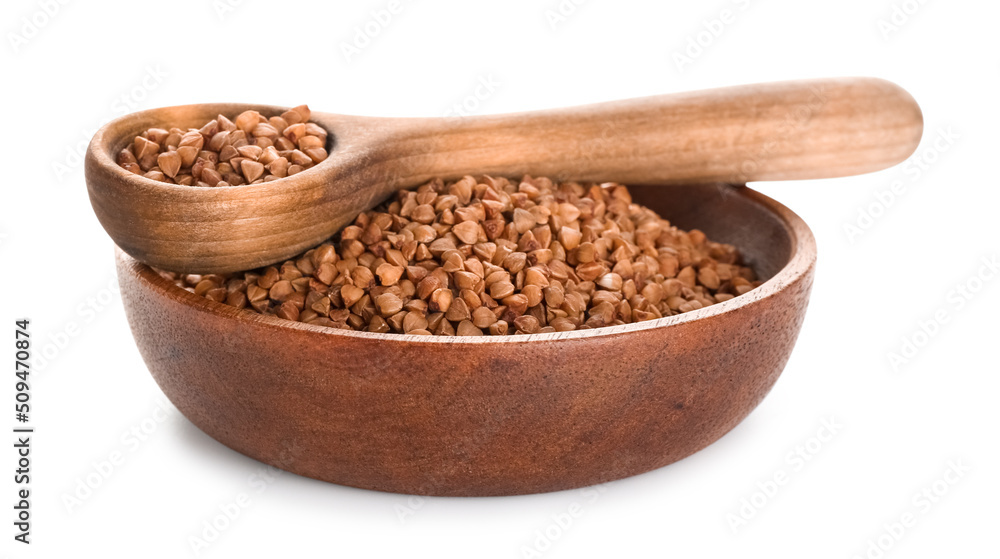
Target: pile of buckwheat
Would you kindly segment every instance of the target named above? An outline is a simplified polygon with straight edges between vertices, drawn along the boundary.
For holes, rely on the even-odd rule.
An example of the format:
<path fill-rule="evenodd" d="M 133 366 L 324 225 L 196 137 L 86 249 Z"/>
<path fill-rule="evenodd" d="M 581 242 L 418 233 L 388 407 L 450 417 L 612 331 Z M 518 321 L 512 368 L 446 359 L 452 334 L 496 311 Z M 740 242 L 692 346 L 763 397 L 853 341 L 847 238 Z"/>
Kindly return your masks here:
<path fill-rule="evenodd" d="M 197 275 L 160 272 L 179 286 L 211 300 L 290 320 L 331 327 L 385 333 L 453 335 L 496 335 L 569 331 L 644 321 L 695 310 L 742 295 L 760 284 L 733 246 L 708 241 L 702 231 L 681 231 L 649 209 L 633 203 L 626 187 L 616 184 L 554 183 L 546 178 L 509 179 L 467 176 L 455 182 L 432 181 L 410 191 L 400 191 L 391 201 L 364 213 L 332 239 L 283 264 L 234 275 Z"/>
<path fill-rule="evenodd" d="M 221 115 L 203 125 L 200 129 L 152 128 L 135 137 L 132 143 L 118 153 L 117 163 L 130 172 L 154 180 L 182 185 L 212 187 L 257 184 L 296 174 L 326 159 L 328 155 L 326 148 L 327 131 L 319 125 L 309 122 L 311 112 L 305 104 L 268 118 L 253 110 L 244 111 L 233 120 Z"/>

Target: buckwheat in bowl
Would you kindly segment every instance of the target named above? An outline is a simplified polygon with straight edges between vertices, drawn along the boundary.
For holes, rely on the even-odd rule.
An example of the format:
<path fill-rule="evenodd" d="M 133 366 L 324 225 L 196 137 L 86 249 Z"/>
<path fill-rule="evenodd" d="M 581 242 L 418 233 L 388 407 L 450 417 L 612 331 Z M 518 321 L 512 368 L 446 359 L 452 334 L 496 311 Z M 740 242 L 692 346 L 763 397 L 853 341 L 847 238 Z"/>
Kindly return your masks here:
<path fill-rule="evenodd" d="M 426 495 L 510 495 L 574 488 L 638 474 L 673 463 L 714 442 L 740 422 L 765 396 L 787 362 L 805 313 L 815 264 L 815 242 L 805 223 L 784 206 L 748 188 L 723 184 L 625 187 L 612 184 L 558 184 L 539 178 L 458 177 L 426 184 L 366 213 L 328 242 L 276 266 L 224 276 L 181 275 L 155 270 L 118 252 L 118 270 L 127 314 L 140 350 L 157 382 L 182 412 L 209 435 L 237 451 L 301 475 L 362 488 Z"/>

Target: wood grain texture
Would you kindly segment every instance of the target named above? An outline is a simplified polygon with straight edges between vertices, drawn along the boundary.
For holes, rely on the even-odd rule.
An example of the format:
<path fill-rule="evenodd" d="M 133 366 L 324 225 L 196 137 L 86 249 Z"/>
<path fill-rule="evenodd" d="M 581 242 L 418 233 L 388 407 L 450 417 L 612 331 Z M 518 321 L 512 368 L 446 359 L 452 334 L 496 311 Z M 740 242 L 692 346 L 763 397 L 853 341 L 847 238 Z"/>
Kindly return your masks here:
<path fill-rule="evenodd" d="M 398 189 L 413 186 L 433 177 L 456 178 L 466 174 L 543 175 L 562 180 L 618 181 L 627 184 L 664 184 L 826 178 L 876 171 L 903 161 L 916 148 L 922 133 L 922 116 L 916 103 L 904 90 L 889 82 L 865 77 L 753 85 L 669 95 L 546 111 L 458 118 L 391 119 L 314 113 L 313 120 L 330 131 L 329 158 L 313 168 L 289 178 L 258 185 L 198 189 L 161 183 L 128 173 L 115 164 L 114 155 L 139 132 L 152 126 L 197 126 L 219 114 L 234 115 L 250 108 L 274 115 L 284 107 L 236 104 L 193 105 L 144 111 L 110 122 L 95 135 L 86 156 L 86 177 L 93 208 L 103 226 L 122 249 L 142 262 L 171 270 L 191 272 L 229 272 L 254 268 L 289 258 L 317 244 Z"/>
<path fill-rule="evenodd" d="M 283 320 L 216 303 L 181 289 L 120 251 L 117 260 L 125 310 L 140 351 L 157 383 L 182 413 L 207 434 L 239 452 L 291 472 L 343 485 L 411 494 L 467 496 L 510 495 L 570 489 L 639 474 L 677 461 L 712 443 L 737 425 L 761 402 L 779 376 L 791 352 L 805 314 L 813 278 L 816 254 L 813 236 L 802 220 L 780 204 L 747 188 L 721 185 L 635 187 L 633 196 L 682 227 L 700 227 L 711 238 L 738 245 L 767 282 L 755 290 L 718 305 L 659 320 L 591 330 L 525 336 L 456 338 L 344 331 Z"/>

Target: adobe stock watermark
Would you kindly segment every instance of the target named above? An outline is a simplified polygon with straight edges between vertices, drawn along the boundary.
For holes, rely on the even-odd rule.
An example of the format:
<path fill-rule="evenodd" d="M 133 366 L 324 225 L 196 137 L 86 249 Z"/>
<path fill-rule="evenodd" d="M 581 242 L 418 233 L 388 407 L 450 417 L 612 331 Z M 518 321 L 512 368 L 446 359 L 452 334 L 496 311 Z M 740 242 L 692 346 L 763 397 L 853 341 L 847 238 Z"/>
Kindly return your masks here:
<path fill-rule="evenodd" d="M 608 151 L 612 149 L 619 153 L 621 158 L 640 157 L 641 146 L 634 146 L 627 152 L 623 149 L 623 145 L 630 145 L 628 141 L 623 141 L 622 137 L 630 134 L 633 131 L 617 119 L 601 119 L 599 132 L 588 134 L 586 138 L 581 138 L 577 148 L 576 155 L 579 159 L 587 161 L 598 160 L 607 156 Z M 573 179 L 574 171 L 568 168 L 563 168 L 558 171 L 550 174 L 549 178 L 555 183 L 565 182 Z"/>
<path fill-rule="evenodd" d="M 889 11 L 889 15 L 878 20 L 877 25 L 884 41 L 889 41 L 906 25 L 910 22 L 912 17 L 916 15 L 928 0 L 904 0 L 901 2 L 894 2 Z"/>
<path fill-rule="evenodd" d="M 415 494 L 406 496 L 404 503 L 397 503 L 392 507 L 400 524 L 405 524 L 410 517 L 414 516 L 430 502 L 431 497 L 422 495 Z M 433 472 L 428 472 L 425 476 L 424 481 L 416 488 L 417 492 L 432 495 L 439 492 L 437 488 L 449 486 L 449 480 L 442 477 Z"/>
<path fill-rule="evenodd" d="M 558 27 L 565 23 L 576 14 L 578 9 L 589 0 L 560 0 L 545 11 L 544 16 L 552 31 L 556 31 Z"/>
<path fill-rule="evenodd" d="M 405 504 L 399 503 L 394 505 L 394 511 L 400 524 L 404 524 L 409 517 L 414 515 L 424 507 L 428 503 L 428 498 L 420 495 L 410 495 L 405 499 Z"/>
<path fill-rule="evenodd" d="M 944 473 L 912 495 L 909 506 L 897 517 L 883 524 L 880 532 L 868 540 L 864 551 L 853 555 L 851 559 L 881 559 L 899 543 L 918 524 L 919 520 L 931 512 L 966 475 L 971 471 L 971 467 L 958 458 L 947 462 Z"/>
<path fill-rule="evenodd" d="M 406 523 L 410 517 L 414 516 L 421 510 L 431 501 L 432 497 L 416 494 L 405 496 L 404 503 L 397 503 L 392 507 L 398 520 L 401 525 Z M 432 471 L 424 474 L 424 479 L 415 489 L 416 492 L 428 495 L 433 495 L 440 492 L 438 488 L 450 486 L 450 480 L 443 477 Z"/>
<path fill-rule="evenodd" d="M 506 408 L 501 410 L 493 410 L 490 422 L 482 428 L 471 430 L 461 443 L 453 447 L 453 451 L 458 455 L 468 457 L 473 455 L 502 431 L 515 408 Z M 420 495 L 408 495 L 403 503 L 394 504 L 393 509 L 400 524 L 405 524 L 409 518 L 414 516 L 430 502 L 431 498 Z M 450 486 L 451 481 L 433 471 L 429 471 L 424 474 L 424 481 L 418 486 L 419 492 L 427 494 L 434 494 L 438 492 L 438 488 Z"/>
<path fill-rule="evenodd" d="M 702 21 L 701 29 L 689 35 L 683 45 L 672 52 L 671 57 L 678 72 L 682 72 L 699 58 L 719 40 L 722 35 L 740 18 L 740 13 L 745 12 L 751 5 L 751 0 L 729 0 L 721 10 L 714 17 Z"/>
<path fill-rule="evenodd" d="M 370 17 L 365 22 L 354 27 L 354 34 L 351 41 L 340 41 L 340 49 L 347 63 L 351 64 L 355 58 L 371 45 L 374 39 L 380 35 L 397 17 L 403 10 L 402 0 L 389 0 L 384 7 L 370 12 Z"/>
<path fill-rule="evenodd" d="M 152 92 L 161 86 L 167 75 L 158 64 L 144 67 L 145 73 L 135 85 L 124 91 L 114 99 L 109 108 L 109 115 L 101 119 L 93 126 L 81 130 L 77 140 L 65 147 L 63 156 L 58 160 L 52 162 L 51 167 L 56 179 L 61 183 L 65 177 L 72 174 L 82 167 L 87 149 L 92 137 L 103 124 L 109 120 L 136 111 Z"/>
<path fill-rule="evenodd" d="M 151 411 L 141 419 L 135 422 L 121 434 L 116 445 L 102 458 L 90 463 L 90 469 L 84 474 L 76 478 L 74 488 L 63 492 L 61 498 L 67 513 L 72 514 L 91 498 L 101 487 L 105 486 L 109 479 L 125 465 L 130 457 L 146 444 L 162 425 L 178 415 L 175 408 L 161 395 L 157 395 Z"/>
<path fill-rule="evenodd" d="M 932 139 L 928 139 L 903 165 L 901 169 L 904 178 L 895 180 L 884 188 L 875 190 L 872 194 L 873 200 L 858 208 L 855 217 L 843 223 L 842 228 L 850 244 L 854 244 L 869 231 L 888 211 L 913 186 L 949 151 L 961 137 L 949 126 L 937 129 L 937 133 Z"/>
<path fill-rule="evenodd" d="M 210 517 L 204 520 L 196 534 L 188 537 L 188 544 L 195 557 L 199 556 L 222 536 L 254 503 L 249 492 L 254 492 L 258 497 L 266 492 L 271 485 L 302 455 L 305 450 L 294 442 L 287 442 L 281 452 L 276 461 L 277 466 L 263 465 L 250 474 L 247 479 L 248 490 L 239 492 L 230 500 L 220 503 Z"/>
<path fill-rule="evenodd" d="M 481 448 L 503 432 L 508 420 L 517 408 L 508 408 L 491 410 L 489 422 L 480 428 L 472 429 L 460 444 L 453 446 L 452 451 L 457 455 L 467 457 L 474 456 Z M 405 524 L 409 518 L 415 515 L 427 505 L 431 499 L 420 495 L 408 495 L 403 503 L 394 504 L 393 509 L 400 524 Z M 431 470 L 424 474 L 424 480 L 418 487 L 420 493 L 432 494 L 439 493 L 438 488 L 447 487 L 453 482 Z"/>
<path fill-rule="evenodd" d="M 726 514 L 725 519 L 733 534 L 737 534 L 741 528 L 745 527 L 767 506 L 774 501 L 784 487 L 814 459 L 843 429 L 843 425 L 833 416 L 822 418 L 814 434 L 796 444 L 785 453 L 782 466 L 776 468 L 769 477 L 756 483 L 756 488 L 739 500 L 736 510 Z"/>
<path fill-rule="evenodd" d="M 223 21 L 230 15 L 243 5 L 245 0 L 213 0 L 212 7 L 219 21 Z"/>
<path fill-rule="evenodd" d="M 35 373 L 41 373 L 81 336 L 88 325 L 92 324 L 101 315 L 115 304 L 120 304 L 120 298 L 117 275 L 113 274 L 111 278 L 106 285 L 98 289 L 79 302 L 74 308 L 74 318 L 67 320 L 62 327 L 54 331 L 49 331 L 44 339 L 36 341 L 38 349 L 34 352 L 31 365 Z"/>
<path fill-rule="evenodd" d="M 29 14 L 20 18 L 15 24 L 15 29 L 7 34 L 8 43 L 14 54 L 18 53 L 41 33 L 62 11 L 63 7 L 69 4 L 69 0 L 36 0 L 37 8 Z"/>
<path fill-rule="evenodd" d="M 552 515 L 551 520 L 547 525 L 535 531 L 530 544 L 523 544 L 519 551 L 522 558 L 527 559 L 539 558 L 570 530 L 585 513 L 588 507 L 596 503 L 607 490 L 607 483 L 579 489 L 580 498 L 569 503 L 565 510 Z"/>
<path fill-rule="evenodd" d="M 929 345 L 953 319 L 955 314 L 968 306 L 973 300 L 1000 272 L 1000 252 L 982 257 L 975 272 L 964 280 L 956 284 L 945 294 L 944 301 L 927 319 L 918 320 L 916 326 L 899 338 L 898 349 L 888 352 L 887 357 L 890 367 L 894 373 L 899 371 L 914 360 L 922 349 Z"/>
<path fill-rule="evenodd" d="M 480 109 L 483 103 L 492 97 L 502 83 L 494 79 L 493 74 L 488 74 L 484 76 L 480 75 L 477 79 L 476 84 L 468 95 L 457 101 L 444 111 L 443 116 L 448 117 L 462 117 L 477 113 Z"/>
<path fill-rule="evenodd" d="M 810 95 L 808 99 L 791 107 L 780 123 L 776 125 L 774 131 L 767 140 L 759 144 L 759 148 L 745 156 L 741 162 L 738 171 L 730 181 L 734 184 L 743 184 L 752 179 L 757 170 L 768 162 L 775 152 L 779 150 L 782 143 L 792 141 L 804 131 L 812 120 L 828 102 L 828 98 L 823 90 L 815 86 L 810 86 Z"/>

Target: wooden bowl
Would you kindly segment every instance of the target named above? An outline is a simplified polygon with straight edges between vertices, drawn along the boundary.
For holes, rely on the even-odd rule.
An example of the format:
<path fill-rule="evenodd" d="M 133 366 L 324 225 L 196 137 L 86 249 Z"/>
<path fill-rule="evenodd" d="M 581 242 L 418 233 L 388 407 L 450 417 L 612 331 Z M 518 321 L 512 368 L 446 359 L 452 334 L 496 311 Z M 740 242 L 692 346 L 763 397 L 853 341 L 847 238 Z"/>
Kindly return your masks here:
<path fill-rule="evenodd" d="M 633 187 L 634 201 L 648 205 L 681 228 L 701 228 L 711 239 L 736 245 L 766 282 L 760 288 L 720 304 L 654 321 L 591 330 L 524 336 L 462 338 L 352 332 L 291 322 L 216 303 L 181 289 L 119 250 L 116 262 L 126 313 L 140 351 L 157 383 L 182 413 L 207 434 L 238 452 L 297 474 L 348 486 L 410 494 L 464 496 L 514 495 L 570 489 L 639 474 L 678 461 L 717 440 L 747 416 L 770 390 L 788 359 L 804 317 L 813 278 L 817 248 L 807 224 L 781 204 L 744 186 L 714 185 Z"/>

